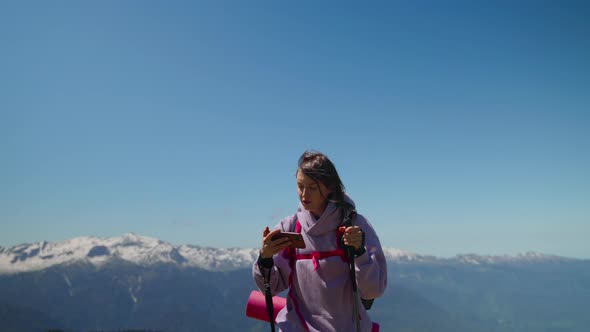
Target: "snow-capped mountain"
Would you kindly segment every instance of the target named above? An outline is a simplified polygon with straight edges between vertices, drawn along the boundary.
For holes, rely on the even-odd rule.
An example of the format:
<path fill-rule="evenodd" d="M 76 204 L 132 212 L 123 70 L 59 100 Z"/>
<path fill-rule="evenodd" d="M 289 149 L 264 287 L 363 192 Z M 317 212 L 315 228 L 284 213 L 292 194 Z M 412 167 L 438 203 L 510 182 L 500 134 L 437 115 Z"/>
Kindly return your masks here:
<path fill-rule="evenodd" d="M 226 249 L 210 248 L 188 245 L 177 246 L 149 237 L 129 233 L 122 236 L 109 238 L 89 237 L 80 237 L 53 243 L 44 241 L 31 244 L 23 244 L 8 248 L 0 248 L 0 273 L 10 273 L 41 270 L 54 265 L 84 262 L 99 266 L 114 259 L 118 259 L 139 265 L 146 266 L 161 263 L 175 264 L 185 267 L 197 267 L 209 270 L 221 271 L 235 269 L 249 266 L 257 258 L 257 250 L 234 248 Z"/>
<path fill-rule="evenodd" d="M 450 258 L 443 258 L 431 255 L 424 255 L 392 248 L 383 248 L 385 256 L 389 260 L 404 263 L 425 263 L 448 264 L 482 265 L 491 264 L 524 264 L 556 262 L 562 262 L 575 260 L 575 259 L 559 256 L 539 253 L 531 251 L 514 255 L 489 255 L 467 254 L 459 254 Z"/>
<path fill-rule="evenodd" d="M 465 264 L 479 265 L 486 264 L 512 263 L 527 264 L 545 262 L 556 262 L 571 261 L 573 259 L 560 256 L 544 254 L 536 252 L 530 251 L 525 253 L 521 253 L 514 256 L 506 255 L 499 256 L 495 255 L 491 256 L 487 255 L 486 256 L 473 254 L 463 254 L 455 256 L 452 260 Z"/>
<path fill-rule="evenodd" d="M 60 242 L 48 242 L 44 241 L 31 244 L 23 244 L 8 248 L 0 248 L 0 274 L 42 270 L 55 265 L 85 262 L 98 266 L 110 261 L 118 259 L 142 266 L 147 266 L 157 264 L 172 264 L 183 267 L 196 267 L 212 271 L 224 271 L 249 267 L 257 256 L 259 250 L 250 248 L 232 248 L 226 249 L 184 245 L 177 246 L 154 238 L 129 233 L 122 236 L 109 238 L 89 237 L 79 237 Z M 562 260 L 566 258 L 531 252 L 515 256 L 483 256 L 472 254 L 460 255 L 447 259 L 424 255 L 393 248 L 383 248 L 387 260 L 403 263 L 456 263 L 473 265 L 518 262 L 533 262 Z"/>
<path fill-rule="evenodd" d="M 252 290 L 256 289 L 249 267 L 256 258 L 258 249 L 222 249 L 183 245 L 177 246 L 157 239 L 131 234 L 109 238 L 81 237 L 59 242 L 41 242 L 0 249 L 0 330 L 29 332 L 54 330 L 87 331 L 153 330 L 187 332 L 198 331 L 262 331 L 268 326 L 244 316 L 244 306 Z M 528 331 L 549 330 L 566 320 L 572 332 L 590 331 L 590 322 L 585 318 L 590 297 L 590 261 L 529 253 L 513 256 L 484 256 L 468 254 L 447 258 L 419 254 L 392 248 L 383 248 L 388 264 L 388 290 L 376 302 L 372 317 L 380 323 L 383 331 L 395 330 L 453 332 L 480 331 Z"/>

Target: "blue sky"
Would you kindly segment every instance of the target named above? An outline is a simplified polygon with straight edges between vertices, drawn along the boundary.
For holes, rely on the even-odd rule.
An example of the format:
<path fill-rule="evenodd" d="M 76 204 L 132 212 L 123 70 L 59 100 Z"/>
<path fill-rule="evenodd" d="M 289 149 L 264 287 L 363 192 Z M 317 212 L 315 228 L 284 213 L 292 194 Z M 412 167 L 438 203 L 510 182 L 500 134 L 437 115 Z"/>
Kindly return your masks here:
<path fill-rule="evenodd" d="M 590 71 L 589 6 L 582 1 L 513 1 L 483 2 L 463 1 L 321 2 L 192 2 L 120 1 L 78 2 L 77 1 L 1 3 L 0 9 L 0 247 L 43 240 L 56 241 L 83 235 L 117 236 L 129 231 L 175 243 L 222 247 L 259 247 L 261 229 L 294 212 L 298 204 L 294 176 L 298 156 L 308 148 L 323 151 L 334 161 L 351 196 L 376 229 L 384 246 L 449 257 L 458 253 L 513 254 L 530 250 L 573 257 L 590 258 Z"/>

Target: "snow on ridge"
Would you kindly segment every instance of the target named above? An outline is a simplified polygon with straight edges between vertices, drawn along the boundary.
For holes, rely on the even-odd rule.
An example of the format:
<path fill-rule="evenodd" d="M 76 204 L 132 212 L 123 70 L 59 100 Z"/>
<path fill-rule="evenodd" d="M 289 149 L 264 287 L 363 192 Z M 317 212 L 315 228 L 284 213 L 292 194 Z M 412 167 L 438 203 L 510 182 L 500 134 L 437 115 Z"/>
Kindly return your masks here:
<path fill-rule="evenodd" d="M 200 267 L 209 270 L 226 270 L 239 268 L 249 266 L 255 261 L 258 255 L 258 249 L 246 248 L 231 248 L 227 249 L 219 248 L 210 248 L 188 245 L 183 245 L 179 247 L 179 253 L 188 260 L 187 266 L 191 266 Z"/>
<path fill-rule="evenodd" d="M 473 265 L 490 264 L 513 263 L 529 263 L 548 262 L 569 261 L 573 259 L 560 256 L 540 253 L 532 251 L 530 251 L 523 253 L 519 253 L 515 255 L 488 255 L 466 254 L 460 254 L 450 259 L 461 263 Z"/>
<path fill-rule="evenodd" d="M 530 251 L 513 255 L 483 255 L 471 253 L 465 254 L 458 254 L 453 257 L 445 258 L 437 256 L 417 254 L 412 252 L 391 248 L 383 248 L 386 259 L 394 262 L 409 263 L 448 263 L 472 265 L 495 264 L 505 264 L 509 263 L 526 264 L 545 262 L 558 262 L 571 261 L 576 259 Z"/>
<path fill-rule="evenodd" d="M 74 238 L 59 242 L 42 242 L 22 244 L 9 248 L 0 247 L 0 274 L 41 270 L 56 265 L 83 262 L 99 266 L 114 259 L 118 259 L 145 266 L 161 263 L 172 264 L 183 267 L 196 267 L 213 271 L 222 271 L 250 267 L 258 255 L 258 248 L 215 248 L 190 245 L 173 245 L 155 238 L 137 235 L 133 233 L 128 233 L 121 236 L 105 238 L 89 236 Z M 530 252 L 513 256 L 485 256 L 473 254 L 463 254 L 450 258 L 440 258 L 435 256 L 423 255 L 386 246 L 383 250 L 387 261 L 403 263 L 453 263 L 473 265 L 507 263 L 530 263 L 548 261 L 557 261 L 568 260 L 563 257 Z"/>
<path fill-rule="evenodd" d="M 0 274 L 41 270 L 56 265 L 84 262 L 99 266 L 113 259 L 118 259 L 145 266 L 161 263 L 168 263 L 186 267 L 198 267 L 209 270 L 230 270 L 250 266 L 257 257 L 258 250 L 233 248 L 228 249 L 206 248 L 188 245 L 176 246 L 154 238 L 128 233 L 122 236 L 103 238 L 88 236 L 74 238 L 59 242 L 46 242 L 30 243 L 22 244 L 0 251 Z"/>
<path fill-rule="evenodd" d="M 383 250 L 386 260 L 396 261 L 413 262 L 424 262 L 422 261 L 437 259 L 432 256 L 427 256 L 395 248 L 388 247 L 384 247 Z"/>

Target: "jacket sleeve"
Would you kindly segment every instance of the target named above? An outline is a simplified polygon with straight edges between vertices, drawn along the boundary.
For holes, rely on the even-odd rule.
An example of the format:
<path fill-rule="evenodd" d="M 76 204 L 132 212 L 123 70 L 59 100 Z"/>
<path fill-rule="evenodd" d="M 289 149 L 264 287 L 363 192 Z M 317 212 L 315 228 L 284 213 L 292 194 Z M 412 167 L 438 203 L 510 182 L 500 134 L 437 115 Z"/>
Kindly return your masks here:
<path fill-rule="evenodd" d="M 362 216 L 358 214 L 356 224 L 362 229 L 365 234 L 365 242 L 366 252 L 355 259 L 356 275 L 359 294 L 361 298 L 370 299 L 382 296 L 387 286 L 387 268 L 386 261 L 379 239 L 370 223 Z"/>
<path fill-rule="evenodd" d="M 270 280 L 271 292 L 273 296 L 283 291 L 289 287 L 289 278 L 291 271 L 289 258 L 287 250 L 284 250 L 272 256 L 274 265 L 271 269 L 264 268 L 260 268 L 256 262 L 254 262 L 252 269 L 253 278 L 258 288 L 264 293 L 264 283 L 263 274 L 267 275 L 270 269 Z M 280 228 L 283 231 L 288 231 L 293 218 L 289 217 L 284 219 L 278 224 L 276 225 L 274 229 Z"/>

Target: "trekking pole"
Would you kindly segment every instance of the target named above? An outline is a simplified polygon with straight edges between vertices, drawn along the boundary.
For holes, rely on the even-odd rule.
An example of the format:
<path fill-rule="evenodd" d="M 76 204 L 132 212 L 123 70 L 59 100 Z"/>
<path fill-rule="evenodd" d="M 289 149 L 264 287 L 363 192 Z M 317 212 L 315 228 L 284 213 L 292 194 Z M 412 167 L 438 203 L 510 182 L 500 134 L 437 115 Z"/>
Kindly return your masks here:
<path fill-rule="evenodd" d="M 356 331 L 360 332 L 360 319 L 358 295 L 354 258 L 355 258 L 354 251 L 354 247 L 350 246 L 346 246 L 346 252 L 349 259 L 348 260 L 350 277 L 352 282 L 353 294 L 353 314 L 356 325 Z M 349 208 L 344 210 L 345 215 L 344 224 L 347 228 L 352 226 L 352 217 L 353 213 Z"/>
<path fill-rule="evenodd" d="M 270 286 L 270 276 L 272 269 L 268 269 L 268 275 L 264 275 L 264 271 L 261 271 L 263 275 L 265 290 L 265 300 L 271 328 L 271 332 L 275 332 L 274 317 L 274 310 L 272 296 Z"/>
<path fill-rule="evenodd" d="M 271 278 L 272 268 L 274 264 L 269 265 L 263 262 L 261 251 L 260 253 L 257 262 L 260 271 L 263 277 L 265 292 L 265 300 L 267 312 L 271 328 L 271 332 L 275 332 L 274 309 L 270 283 L 271 283 Z M 266 237 L 270 232 L 267 226 L 263 232 L 263 237 Z M 265 270 L 269 270 L 267 274 L 265 274 Z M 273 262 L 271 257 L 271 263 Z"/>

